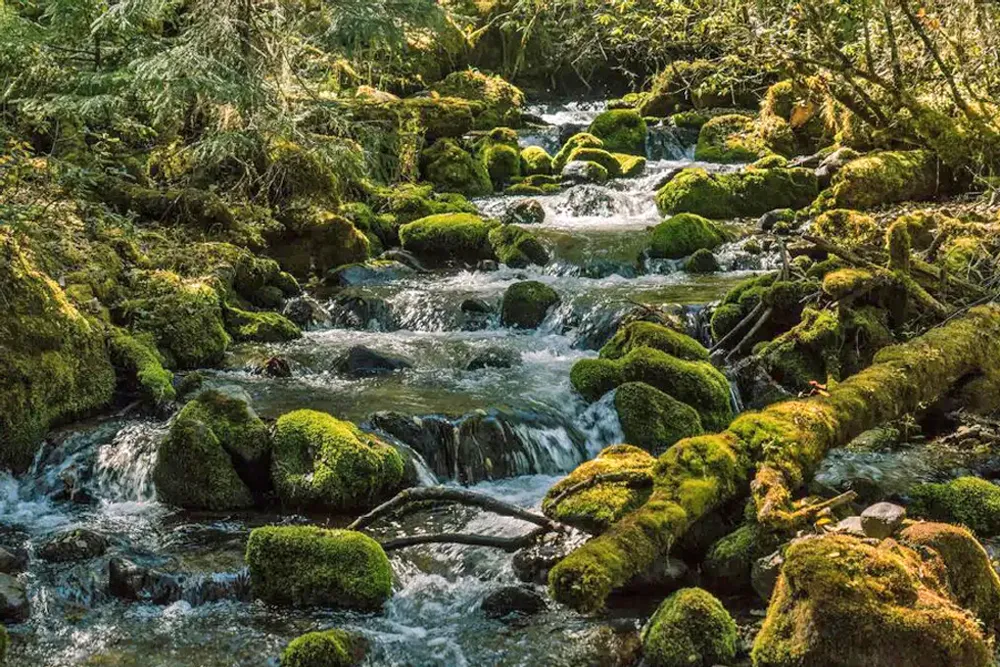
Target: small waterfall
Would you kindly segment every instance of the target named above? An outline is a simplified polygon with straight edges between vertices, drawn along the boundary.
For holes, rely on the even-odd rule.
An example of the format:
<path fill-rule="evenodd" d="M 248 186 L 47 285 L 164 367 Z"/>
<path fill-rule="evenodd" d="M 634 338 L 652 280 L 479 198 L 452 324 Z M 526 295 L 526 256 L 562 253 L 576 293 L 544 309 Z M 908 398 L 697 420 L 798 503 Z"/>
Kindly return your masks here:
<path fill-rule="evenodd" d="M 609 446 L 625 442 L 625 437 L 614 402 L 616 391 L 610 391 L 598 401 L 589 406 L 576 421 L 577 428 L 585 434 L 588 458 L 595 458 L 600 451 Z"/>
<path fill-rule="evenodd" d="M 650 160 L 693 160 L 695 146 L 698 136 L 697 131 L 660 124 L 649 128 L 647 139 L 647 154 Z"/>
<path fill-rule="evenodd" d="M 113 501 L 150 501 L 155 499 L 155 491 L 152 479 L 158 445 L 166 434 L 166 426 L 147 423 L 128 424 L 118 432 L 111 442 L 101 446 L 98 450 L 93 475 L 93 481 L 98 497 Z"/>
<path fill-rule="evenodd" d="M 735 415 L 741 414 L 745 409 L 740 390 L 736 380 L 727 373 L 727 378 L 729 386 L 730 400 L 732 410 Z"/>

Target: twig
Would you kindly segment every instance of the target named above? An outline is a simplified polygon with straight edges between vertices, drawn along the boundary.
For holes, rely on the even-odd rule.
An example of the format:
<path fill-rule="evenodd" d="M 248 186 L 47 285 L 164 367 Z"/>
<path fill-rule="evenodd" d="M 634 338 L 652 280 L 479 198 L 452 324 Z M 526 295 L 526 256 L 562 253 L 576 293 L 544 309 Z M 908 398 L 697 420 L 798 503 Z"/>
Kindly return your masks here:
<path fill-rule="evenodd" d="M 738 354 L 745 344 L 749 342 L 769 320 L 774 311 L 774 307 L 768 307 L 761 316 L 754 326 L 738 344 L 727 354 L 726 358 L 727 362 L 733 355 Z"/>
<path fill-rule="evenodd" d="M 737 335 L 747 326 L 758 318 L 761 311 L 765 308 L 763 301 L 762 299 L 753 310 L 734 327 L 710 349 L 710 353 L 713 353 L 720 349 L 725 349 L 724 346 L 733 338 Z"/>

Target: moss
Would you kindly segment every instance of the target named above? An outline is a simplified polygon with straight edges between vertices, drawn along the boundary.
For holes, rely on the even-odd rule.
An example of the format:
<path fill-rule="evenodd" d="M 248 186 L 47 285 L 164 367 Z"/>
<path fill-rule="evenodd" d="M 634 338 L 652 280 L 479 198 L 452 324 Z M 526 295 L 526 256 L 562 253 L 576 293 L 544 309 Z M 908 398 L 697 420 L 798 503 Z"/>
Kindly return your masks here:
<path fill-rule="evenodd" d="M 872 217 L 852 210 L 837 209 L 825 212 L 817 217 L 813 225 L 813 232 L 818 236 L 849 249 L 853 249 L 874 243 L 878 239 L 879 233 L 878 225 Z"/>
<path fill-rule="evenodd" d="M 637 347 L 618 359 L 584 359 L 575 364 L 571 372 L 571 381 L 575 389 L 588 401 L 595 401 L 612 389 L 628 382 L 644 382 L 695 408 L 698 412 L 705 428 L 714 429 L 723 428 L 732 418 L 728 380 L 708 362 L 683 360 L 651 348 Z"/>
<path fill-rule="evenodd" d="M 839 170 L 834 177 L 830 186 L 817 203 L 821 208 L 867 209 L 886 204 L 910 200 L 918 201 L 933 198 L 938 192 L 939 177 L 937 163 L 931 152 L 919 151 L 889 151 L 875 152 L 851 161 Z"/>
<path fill-rule="evenodd" d="M 302 337 L 302 331 L 293 323 L 282 315 L 271 312 L 251 312 L 230 306 L 226 306 L 224 310 L 224 320 L 227 330 L 236 342 L 257 342 L 268 343 L 290 341 Z"/>
<path fill-rule="evenodd" d="M 192 371 L 184 374 L 178 383 L 176 388 L 177 398 L 184 398 L 191 394 L 200 390 L 204 383 L 204 375 L 198 371 Z"/>
<path fill-rule="evenodd" d="M 246 561 L 249 568 L 253 594 L 265 602 L 278 605 L 335 607 L 370 611 L 379 609 L 392 593 L 392 571 L 388 558 L 378 543 L 363 534 L 346 530 L 330 530 L 309 526 L 267 526 L 252 530 L 247 544 Z"/>
<path fill-rule="evenodd" d="M 541 196 L 546 194 L 546 192 L 542 187 L 530 185 L 526 183 L 522 182 L 510 186 L 504 190 L 504 194 L 515 196 Z M 556 186 L 556 190 L 558 190 L 559 186 Z"/>
<path fill-rule="evenodd" d="M 459 138 L 473 129 L 475 123 L 474 112 L 478 110 L 477 106 L 467 100 L 454 97 L 422 97 L 402 100 L 386 105 L 390 108 L 399 108 L 417 117 L 419 124 L 423 129 L 424 138 L 429 144 L 443 138 Z"/>
<path fill-rule="evenodd" d="M 286 204 L 297 199 L 326 200 L 330 203 L 336 203 L 336 194 L 339 188 L 339 179 L 331 164 L 323 160 L 317 151 L 308 150 L 297 143 L 285 140 L 276 140 L 272 145 L 268 154 L 268 177 L 271 201 L 276 205 Z"/>
<path fill-rule="evenodd" d="M 598 164 L 606 170 L 609 178 L 617 178 L 622 176 L 621 164 L 617 158 L 609 152 L 603 149 L 597 148 L 581 147 L 573 150 L 567 159 L 567 163 L 576 161 L 591 162 Z"/>
<path fill-rule="evenodd" d="M 761 105 L 761 118 L 774 118 L 787 123 L 794 137 L 796 150 L 801 153 L 810 154 L 817 152 L 821 147 L 832 144 L 838 128 L 830 108 L 824 82 L 818 77 L 813 77 L 803 80 L 784 80 L 772 85 L 766 93 Z"/>
<path fill-rule="evenodd" d="M 6 660 L 10 641 L 9 639 L 9 635 L 5 627 L 0 627 L 0 664 L 6 664 Z"/>
<path fill-rule="evenodd" d="M 467 99 L 480 103 L 483 108 L 476 113 L 474 128 L 483 130 L 501 126 L 519 127 L 521 120 L 521 109 L 525 100 L 524 94 L 516 87 L 499 76 L 489 75 L 476 70 L 465 70 L 451 73 L 441 81 L 433 85 L 431 89 L 442 95 Z"/>
<path fill-rule="evenodd" d="M 570 138 L 563 146 L 553 159 L 553 173 L 557 174 L 561 173 L 566 164 L 569 162 L 569 158 L 573 151 L 579 148 L 604 148 L 604 142 L 600 139 L 593 135 L 588 133 L 578 133 Z"/>
<path fill-rule="evenodd" d="M 456 261 L 474 263 L 484 259 L 494 259 L 492 247 L 489 240 L 489 233 L 496 225 L 476 215 L 455 213 L 430 216 L 417 220 L 401 227 L 399 233 L 402 247 L 422 260 L 437 263 Z"/>
<path fill-rule="evenodd" d="M 938 231 L 946 227 L 953 226 L 957 221 L 939 212 L 933 211 L 915 211 L 911 213 L 904 214 L 895 219 L 893 225 L 905 226 L 910 238 L 912 249 L 919 252 L 927 251 L 933 243 Z"/>
<path fill-rule="evenodd" d="M 681 213 L 672 217 L 653 228 L 649 252 L 652 257 L 678 259 L 691 255 L 701 249 L 712 251 L 726 241 L 727 235 L 723 228 L 710 220 L 695 214 Z"/>
<path fill-rule="evenodd" d="M 390 246 L 399 245 L 398 227 L 428 216 L 449 213 L 477 213 L 478 209 L 463 196 L 455 193 L 435 193 L 432 185 L 401 184 L 391 188 L 378 188 L 373 197 L 373 205 L 378 212 L 393 217 L 395 231 L 383 239 L 384 244 Z"/>
<path fill-rule="evenodd" d="M 635 155 L 645 155 L 646 151 L 647 126 L 643 117 L 638 111 L 631 109 L 617 109 L 604 112 L 597 116 L 589 127 L 588 132 L 602 141 L 605 149 L 611 152 L 617 152 Z"/>
<path fill-rule="evenodd" d="M 618 330 L 615 335 L 600 351 L 600 357 L 604 359 L 619 359 L 634 349 L 644 347 L 656 349 L 681 359 L 694 360 L 709 360 L 708 350 L 697 341 L 691 337 L 664 326 L 649 322 L 637 321 L 625 325 Z"/>
<path fill-rule="evenodd" d="M 644 116 L 663 117 L 692 109 L 710 109 L 728 107 L 752 108 L 756 106 L 759 95 L 756 90 L 761 72 L 752 65 L 735 56 L 730 56 L 715 60 L 673 61 L 654 78 L 650 91 L 638 110 Z"/>
<path fill-rule="evenodd" d="M 643 157 L 620 153 L 613 153 L 613 155 L 618 162 L 621 176 L 625 178 L 634 178 L 640 176 L 645 170 L 647 163 L 646 157 Z"/>
<path fill-rule="evenodd" d="M 979 265 L 992 266 L 995 260 L 983 240 L 974 236 L 959 236 L 947 241 L 940 250 L 940 256 L 938 262 L 948 273 L 963 278 L 975 278 L 974 271 Z"/>
<path fill-rule="evenodd" d="M 961 477 L 942 484 L 929 483 L 915 486 L 910 492 L 911 503 L 910 510 L 914 516 L 962 524 L 966 526 L 982 537 L 989 537 L 1000 534 L 1000 487 L 986 480 L 974 477 Z"/>
<path fill-rule="evenodd" d="M 133 281 L 133 295 L 123 306 L 123 314 L 133 330 L 147 333 L 154 338 L 169 367 L 179 369 L 192 369 L 216 365 L 221 361 L 231 340 L 223 325 L 221 301 L 218 292 L 209 283 L 199 280 L 185 280 L 173 273 L 162 271 L 138 272 Z"/>
<path fill-rule="evenodd" d="M 489 232 L 488 239 L 499 262 L 513 268 L 524 268 L 532 264 L 543 266 L 549 262 L 549 255 L 545 248 L 534 234 L 520 226 L 514 225 L 505 225 L 494 228 Z"/>
<path fill-rule="evenodd" d="M 325 631 L 311 632 L 300 636 L 290 642 L 282 653 L 281 660 L 282 667 L 354 667 L 360 664 L 363 659 L 365 650 L 363 640 L 347 631 L 336 629 L 330 629 Z"/>
<path fill-rule="evenodd" d="M 948 597 L 931 564 L 925 564 L 917 553 L 888 540 L 876 547 L 848 535 L 831 535 L 795 541 L 785 552 L 785 561 L 762 628 L 751 652 L 755 667 L 790 667 L 794 665 L 850 665 L 878 667 L 903 664 L 921 667 L 989 665 L 993 662 L 989 646 L 975 619 Z"/>
<path fill-rule="evenodd" d="M 272 470 L 273 483 L 284 506 L 295 508 L 320 508 L 337 512 L 370 508 L 396 491 L 403 481 L 403 462 L 395 449 L 349 422 L 339 420 L 327 414 L 310 410 L 299 410 L 281 416 L 275 425 Z"/>
<path fill-rule="evenodd" d="M 753 169 L 762 169 L 785 168 L 787 167 L 789 163 L 788 159 L 780 155 L 772 154 L 761 158 L 753 162 L 749 167 Z"/>
<path fill-rule="evenodd" d="M 20 472 L 28 467 L 44 434 L 52 425 L 100 408 L 110 401 L 115 387 L 115 375 L 105 344 L 105 337 L 101 325 L 83 314 L 72 305 L 61 288 L 37 267 L 33 258 L 15 239 L 11 232 L 0 228 L 0 297 L 5 305 L 0 322 L 0 465 Z"/>
<path fill-rule="evenodd" d="M 145 399 L 157 403 L 173 400 L 177 396 L 173 386 L 173 373 L 163 368 L 162 360 L 151 335 L 134 336 L 121 329 L 114 328 L 108 338 L 111 360 L 120 376 L 126 378 L 126 383 L 139 389 Z"/>
<path fill-rule="evenodd" d="M 726 219 L 745 216 L 758 216 L 775 209 L 786 208 L 798 209 L 808 205 L 815 199 L 818 189 L 816 177 L 812 170 L 798 169 L 757 169 L 725 174 L 710 174 L 701 168 L 687 168 L 667 183 L 656 194 L 657 206 L 664 215 L 688 212 L 716 219 Z"/>
<path fill-rule="evenodd" d="M 790 281 L 776 281 L 777 275 L 773 273 L 744 280 L 726 294 L 722 303 L 716 310 L 711 321 L 713 336 L 718 340 L 726 334 L 739 322 L 748 315 L 763 301 L 765 305 L 773 307 L 772 314 L 768 321 L 748 343 L 753 344 L 770 339 L 798 324 L 803 309 L 802 300 L 819 289 L 819 283 L 814 279 Z"/>
<path fill-rule="evenodd" d="M 529 176 L 522 180 L 522 184 L 530 186 L 538 187 L 544 190 L 548 187 L 554 187 L 558 189 L 561 185 L 561 181 L 559 177 L 555 175 L 540 175 Z"/>
<path fill-rule="evenodd" d="M 517 148 L 504 144 L 498 143 L 484 148 L 483 159 L 494 189 L 502 190 L 505 185 L 520 177 L 521 173 L 521 158 Z"/>
<path fill-rule="evenodd" d="M 553 486 L 548 492 L 542 504 L 543 512 L 552 519 L 590 531 L 600 533 L 627 513 L 635 509 L 647 500 L 652 482 L 651 472 L 655 459 L 642 449 L 629 445 L 615 445 L 600 452 L 597 457 L 580 465 L 568 476 Z M 595 481 L 602 478 L 606 481 Z"/>
<path fill-rule="evenodd" d="M 719 590 L 729 593 L 743 593 L 751 591 L 751 571 L 755 561 L 773 552 L 779 545 L 779 540 L 754 521 L 742 525 L 712 544 L 705 557 L 703 564 L 703 571 L 713 590 Z"/>
<path fill-rule="evenodd" d="M 694 408 L 651 386 L 640 382 L 622 384 L 616 390 L 614 404 L 627 442 L 644 449 L 655 455 L 661 454 L 668 448 L 681 439 L 703 433 L 700 416 Z"/>
<path fill-rule="evenodd" d="M 698 250 L 687 259 L 684 265 L 684 269 L 687 273 L 702 274 L 714 273 L 720 270 L 720 266 L 718 261 L 710 250 L 702 248 Z"/>
<path fill-rule="evenodd" d="M 133 213 L 148 221 L 174 224 L 204 231 L 230 230 L 237 226 L 237 219 L 234 213 L 215 192 L 191 188 L 161 190 L 128 183 L 115 179 L 105 179 L 95 190 L 96 195 L 118 213 L 123 214 Z"/>
<path fill-rule="evenodd" d="M 325 275 L 329 270 L 345 264 L 365 261 L 371 254 L 371 244 L 366 235 L 346 218 L 323 209 L 312 207 L 296 207 L 282 211 L 282 219 L 285 229 L 283 233 L 272 241 L 269 252 L 288 273 L 304 278 L 313 275 Z"/>
<path fill-rule="evenodd" d="M 209 389 L 187 404 L 174 419 L 167 436 L 158 448 L 153 473 L 158 495 L 163 502 L 191 509 L 221 510 L 246 508 L 253 505 L 253 498 L 250 490 L 237 471 L 235 460 L 242 465 L 263 462 L 270 452 L 270 441 L 266 427 L 243 400 Z"/>
<path fill-rule="evenodd" d="M 553 158 L 543 148 L 536 146 L 529 146 L 522 150 L 520 155 L 522 167 L 522 171 L 525 176 L 542 175 L 550 175 L 553 170 Z"/>
<path fill-rule="evenodd" d="M 748 116 L 732 114 L 713 117 L 700 128 L 694 159 L 708 162 L 727 163 L 752 162 L 771 153 L 770 149 L 756 132 L 754 119 Z"/>
<path fill-rule="evenodd" d="M 701 588 L 687 588 L 675 592 L 661 604 L 643 630 L 642 636 L 644 658 L 653 667 L 713 667 L 719 664 L 730 664 L 735 657 L 738 637 L 736 624 L 719 600 Z"/>
<path fill-rule="evenodd" d="M 527 329 L 535 328 L 543 322 L 549 309 L 561 302 L 560 296 L 552 288 L 538 281 L 525 281 L 512 284 L 504 293 L 501 308 L 501 320 L 504 326 Z"/>
<path fill-rule="evenodd" d="M 494 183 L 491 179 L 492 175 L 490 159 L 480 160 L 461 148 L 454 139 L 441 139 L 420 154 L 421 174 L 423 179 L 440 191 L 457 193 L 471 197 L 487 195 L 493 193 Z M 494 167 L 499 178 L 501 166 L 511 166 L 509 159 L 501 165 L 501 159 L 509 158 L 510 148 L 502 145 L 497 147 L 496 159 Z M 505 181 L 497 180 L 498 185 Z"/>
<path fill-rule="evenodd" d="M 838 300 L 854 293 L 868 288 L 875 279 L 875 275 L 870 271 L 864 269 L 850 268 L 845 268 L 832 271 L 824 276 L 822 285 L 823 291 L 833 299 Z"/>
<path fill-rule="evenodd" d="M 575 164 L 583 165 L 580 171 L 574 172 L 574 176 L 581 178 L 586 182 L 600 184 L 606 183 L 610 177 L 608 170 L 602 165 L 596 162 L 590 161 L 581 161 Z"/>

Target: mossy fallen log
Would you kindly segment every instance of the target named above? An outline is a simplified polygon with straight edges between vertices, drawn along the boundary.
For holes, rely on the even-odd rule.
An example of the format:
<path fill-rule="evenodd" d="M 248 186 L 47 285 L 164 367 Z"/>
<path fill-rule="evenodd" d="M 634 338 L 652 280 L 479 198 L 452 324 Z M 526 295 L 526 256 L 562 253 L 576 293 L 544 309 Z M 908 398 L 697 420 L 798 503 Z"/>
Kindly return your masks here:
<path fill-rule="evenodd" d="M 792 493 L 811 475 L 829 449 L 846 443 L 865 430 L 915 410 L 940 398 L 962 377 L 1000 364 L 1000 305 L 976 307 L 968 313 L 909 342 L 880 350 L 872 366 L 830 389 L 828 395 L 787 402 L 738 417 L 725 432 L 683 439 L 658 458 L 653 470 L 654 488 L 648 501 L 558 563 L 549 574 L 550 591 L 557 600 L 584 612 L 600 609 L 609 595 L 662 558 L 696 520 L 752 489 L 761 522 L 778 527 L 793 525 L 798 519 L 792 505 Z"/>

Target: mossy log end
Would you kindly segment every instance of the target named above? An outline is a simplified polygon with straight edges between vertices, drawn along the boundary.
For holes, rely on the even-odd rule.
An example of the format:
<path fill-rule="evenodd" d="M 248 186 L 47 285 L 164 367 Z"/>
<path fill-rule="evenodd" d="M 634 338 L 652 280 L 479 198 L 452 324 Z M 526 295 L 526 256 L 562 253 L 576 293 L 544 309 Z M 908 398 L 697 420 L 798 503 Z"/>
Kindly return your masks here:
<path fill-rule="evenodd" d="M 609 594 L 665 556 L 680 536 L 700 517 L 751 490 L 761 521 L 778 528 L 795 523 L 791 493 L 808 479 L 829 449 L 846 443 L 865 430 L 913 411 L 940 398 L 962 377 L 1000 363 L 1000 305 L 973 308 L 968 313 L 909 342 L 880 350 L 872 366 L 830 389 L 828 395 L 787 402 L 738 417 L 725 432 L 683 439 L 659 457 L 653 470 L 655 486 L 648 502 L 570 554 L 550 571 L 549 582 L 552 595 L 557 600 L 585 613 L 602 608 Z"/>

